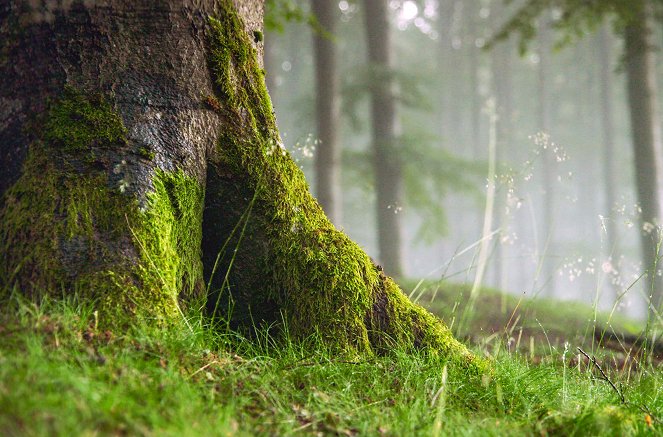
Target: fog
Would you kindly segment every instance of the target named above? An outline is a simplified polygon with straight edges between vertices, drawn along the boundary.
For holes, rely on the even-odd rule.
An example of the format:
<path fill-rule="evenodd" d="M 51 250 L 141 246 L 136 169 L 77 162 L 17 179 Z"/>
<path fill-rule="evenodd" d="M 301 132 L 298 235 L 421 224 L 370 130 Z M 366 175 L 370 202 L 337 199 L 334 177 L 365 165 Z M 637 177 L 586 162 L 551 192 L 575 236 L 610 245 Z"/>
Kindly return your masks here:
<path fill-rule="evenodd" d="M 333 220 L 379 263 L 384 258 L 378 242 L 375 169 L 373 161 L 370 90 L 376 83 L 388 79 L 395 95 L 397 134 L 393 148 L 402 166 L 402 202 L 388 205 L 389 214 L 398 215 L 403 237 L 400 257 L 405 278 L 475 283 L 525 297 L 580 301 L 640 318 L 646 317 L 649 293 L 641 253 L 641 234 L 656 235 L 648 221 L 642 223 L 636 187 L 623 37 L 607 19 L 580 36 L 556 29 L 560 11 L 546 12 L 535 24 L 537 33 L 523 50 L 519 34 L 496 42 L 494 36 L 517 10 L 517 3 L 506 8 L 502 1 L 484 0 L 389 1 L 392 64 L 387 76 L 368 66 L 364 2 L 337 1 L 337 32 L 317 31 L 335 45 L 338 64 L 340 119 L 336 131 L 341 154 L 339 198 L 342 214 Z M 282 30 L 266 30 L 265 71 L 284 144 L 303 168 L 314 195 L 317 191 L 315 158 L 324 144 L 317 135 L 314 42 L 315 28 L 306 19 L 285 22 Z M 661 81 L 663 66 L 657 65 L 657 82 Z M 310 8 L 304 1 L 299 6 L 308 15 Z M 663 36 L 655 33 L 653 40 L 663 43 Z"/>

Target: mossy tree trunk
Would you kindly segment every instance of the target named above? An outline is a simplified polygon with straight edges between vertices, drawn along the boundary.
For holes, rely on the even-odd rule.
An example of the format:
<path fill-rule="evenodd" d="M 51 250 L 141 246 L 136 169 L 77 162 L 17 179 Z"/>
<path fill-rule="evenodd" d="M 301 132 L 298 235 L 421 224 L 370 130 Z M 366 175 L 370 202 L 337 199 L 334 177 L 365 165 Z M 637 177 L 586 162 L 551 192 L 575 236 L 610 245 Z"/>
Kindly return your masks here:
<path fill-rule="evenodd" d="M 130 2 L 109 0 L 94 2 L 74 2 L 65 8 L 15 1 L 0 6 L 2 57 L 0 61 L 0 149 L 3 167 L 0 217 L 1 277 L 5 288 L 35 297 L 76 292 L 97 302 L 102 322 L 120 325 L 132 317 L 178 324 L 182 305 L 204 297 L 211 314 L 226 317 L 236 326 L 284 321 L 296 339 L 318 334 L 332 349 L 346 355 L 376 354 L 396 346 L 427 349 L 444 354 L 477 370 L 485 366 L 456 341 L 443 323 L 410 302 L 354 242 L 333 227 L 309 192 L 302 173 L 282 146 L 275 122 L 261 67 L 261 1 L 212 1 Z"/>

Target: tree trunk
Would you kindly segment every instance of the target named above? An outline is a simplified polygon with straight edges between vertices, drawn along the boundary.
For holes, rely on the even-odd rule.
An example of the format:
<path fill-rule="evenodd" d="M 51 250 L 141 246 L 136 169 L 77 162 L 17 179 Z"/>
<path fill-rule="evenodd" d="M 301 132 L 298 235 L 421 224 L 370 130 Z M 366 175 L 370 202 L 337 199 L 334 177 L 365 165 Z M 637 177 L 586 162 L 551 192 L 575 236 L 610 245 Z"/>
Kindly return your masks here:
<path fill-rule="evenodd" d="M 555 236 L 554 227 L 554 186 L 553 167 L 554 159 L 552 147 L 546 146 L 541 150 L 542 174 L 542 217 L 537 250 L 540 254 L 540 270 L 539 277 L 543 279 L 545 294 L 549 296 L 555 296 L 555 270 L 551 255 L 554 251 L 554 240 Z M 549 56 L 551 51 L 549 22 L 547 16 L 542 22 L 539 33 L 538 106 L 538 130 L 545 135 L 550 136 L 552 124 L 551 105 Z M 549 141 L 554 141 L 551 137 Z"/>
<path fill-rule="evenodd" d="M 641 243 L 643 267 L 648 272 L 646 285 L 653 307 L 657 309 L 660 307 L 663 284 L 656 270 L 661 269 L 658 265 L 660 234 L 659 230 L 661 214 L 659 192 L 660 188 L 661 152 L 661 137 L 660 118 L 658 114 L 657 90 L 655 68 L 653 33 L 651 19 L 646 5 L 635 14 L 636 18 L 625 28 L 625 58 L 627 77 L 627 86 L 635 160 L 637 193 L 641 211 L 640 221 Z"/>
<path fill-rule="evenodd" d="M 454 111 L 451 96 L 452 85 L 450 81 L 453 70 L 453 35 L 452 30 L 455 2 L 454 0 L 441 0 L 439 3 L 438 22 L 439 44 L 437 44 L 437 72 L 440 76 L 439 85 L 439 94 L 437 100 L 437 104 L 438 124 L 439 128 L 438 132 L 443 144 L 448 145 L 452 144 L 453 132 L 452 114 Z"/>
<path fill-rule="evenodd" d="M 469 51 L 468 55 L 469 59 L 469 92 L 471 105 L 470 106 L 470 129 L 472 154 L 472 158 L 476 160 L 485 160 L 484 149 L 482 151 L 481 137 L 481 99 L 479 91 L 479 61 L 480 49 L 475 45 L 479 35 L 477 23 L 476 23 L 479 18 L 479 10 L 481 5 L 477 2 L 468 2 L 464 7 L 464 19 L 469 37 Z"/>
<path fill-rule="evenodd" d="M 605 194 L 603 209 L 607 215 L 603 223 L 605 234 L 605 254 L 615 262 L 618 258 L 617 233 L 616 220 L 612 213 L 616 201 L 615 186 L 615 178 L 617 171 L 615 164 L 615 141 L 614 114 L 612 88 L 612 78 L 614 67 L 612 60 L 612 42 L 610 30 L 607 24 L 603 24 L 598 37 L 599 50 L 597 51 L 599 58 L 600 95 L 601 109 L 601 127 L 603 143 L 603 174 Z M 613 304 L 616 300 L 619 290 L 616 284 L 611 284 L 612 293 L 611 300 Z"/>
<path fill-rule="evenodd" d="M 328 0 L 312 0 L 312 9 L 325 33 L 314 30 L 315 89 L 316 93 L 316 116 L 317 134 L 320 141 L 317 147 L 315 160 L 316 178 L 316 190 L 317 198 L 328 218 L 334 223 L 340 226 L 342 214 L 340 209 L 342 205 L 340 191 L 341 153 L 337 138 L 340 127 L 340 106 L 336 46 L 336 42 L 332 39 L 335 35 L 338 10 L 336 3 Z"/>
<path fill-rule="evenodd" d="M 388 3 L 383 0 L 364 0 L 369 64 L 378 79 L 373 81 L 371 88 L 372 151 L 374 163 L 376 193 L 377 197 L 377 218 L 379 259 L 386 269 L 397 277 L 402 276 L 402 230 L 400 209 L 403 203 L 403 188 L 400 152 L 396 143 L 398 135 L 398 121 L 394 89 L 390 23 L 388 15 Z"/>
<path fill-rule="evenodd" d="M 499 163 L 503 164 L 509 161 L 509 151 L 513 146 L 513 65 L 513 55 L 516 49 L 512 38 L 492 48 L 492 59 L 493 85 L 496 104 L 497 126 L 497 158 Z M 497 245 L 497 254 L 495 258 L 495 285 L 502 291 L 508 290 L 508 270 L 509 246 L 498 240 Z M 510 189 L 507 185 L 498 217 L 498 222 L 501 229 L 500 238 L 509 234 L 510 224 L 510 216 L 505 212 L 509 201 Z"/>
<path fill-rule="evenodd" d="M 30 7 L 31 3 L 16 0 L 0 5 L 2 57 L 0 61 L 0 151 L 3 165 L 0 213 L 1 280 L 5 293 L 12 289 L 33 297 L 76 293 L 95 300 L 102 324 L 124 326 L 133 318 L 178 324 L 181 304 L 205 294 L 205 283 L 209 290 L 207 307 L 239 326 L 284 321 L 293 338 L 317 335 L 332 349 L 343 355 L 368 355 L 395 347 L 424 348 L 443 353 L 479 372 L 486 365 L 455 340 L 445 325 L 420 307 L 413 305 L 355 243 L 333 227 L 307 189 L 303 174 L 281 146 L 260 63 L 261 1 L 160 2 L 158 8 L 151 2 L 74 2 L 68 7 Z"/>

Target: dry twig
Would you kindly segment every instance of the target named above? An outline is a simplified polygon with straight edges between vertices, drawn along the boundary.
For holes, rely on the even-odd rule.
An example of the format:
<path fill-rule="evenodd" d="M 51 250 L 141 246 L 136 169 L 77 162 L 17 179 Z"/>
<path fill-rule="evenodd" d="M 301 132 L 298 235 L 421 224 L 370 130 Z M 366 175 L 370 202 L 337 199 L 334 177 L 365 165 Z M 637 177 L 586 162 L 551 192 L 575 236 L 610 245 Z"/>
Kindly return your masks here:
<path fill-rule="evenodd" d="M 645 413 L 650 419 L 652 421 L 658 424 L 663 424 L 651 411 L 646 405 L 636 405 L 626 400 L 625 396 L 622 390 L 617 387 L 607 375 L 598 362 L 594 356 L 589 356 L 581 347 L 577 347 L 578 351 L 583 355 L 594 365 L 601 375 L 601 379 L 607 382 L 611 387 L 618 395 L 622 404 L 626 406 L 632 406 Z"/>

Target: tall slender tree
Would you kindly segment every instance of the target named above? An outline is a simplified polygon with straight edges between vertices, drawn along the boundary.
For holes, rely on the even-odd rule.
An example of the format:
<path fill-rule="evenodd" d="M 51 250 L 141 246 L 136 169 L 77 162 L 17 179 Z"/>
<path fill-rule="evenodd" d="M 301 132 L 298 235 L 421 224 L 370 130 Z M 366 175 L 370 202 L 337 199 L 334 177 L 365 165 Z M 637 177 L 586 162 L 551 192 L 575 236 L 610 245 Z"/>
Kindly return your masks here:
<path fill-rule="evenodd" d="M 612 212 L 616 202 L 615 181 L 617 170 L 615 163 L 615 133 L 614 121 L 613 82 L 612 78 L 614 69 L 613 56 L 613 43 L 612 32 L 605 22 L 598 34 L 598 48 L 596 52 L 598 59 L 598 69 L 600 93 L 600 123 L 602 135 L 603 157 L 602 164 L 603 182 L 605 191 L 603 206 L 606 216 L 602 224 L 605 231 L 605 254 L 616 261 L 619 252 L 615 217 Z M 613 303 L 617 296 L 617 288 L 613 284 Z"/>
<path fill-rule="evenodd" d="M 661 2 L 651 0 L 608 0 L 599 3 L 574 0 L 551 0 L 543 2 L 529 0 L 503 27 L 498 37 L 503 37 L 515 31 L 519 31 L 525 42 L 534 35 L 533 19 L 554 7 L 562 12 L 559 27 L 567 29 L 573 34 L 584 31 L 606 15 L 612 14 L 616 25 L 623 32 L 625 52 L 624 56 L 633 148 L 635 160 L 636 190 L 640 208 L 641 244 L 643 267 L 647 272 L 646 286 L 650 299 L 652 311 L 658 309 L 663 299 L 663 280 L 658 273 L 661 217 L 661 142 L 661 130 L 658 106 L 655 60 L 655 45 L 653 41 L 653 20 L 661 12 Z"/>
<path fill-rule="evenodd" d="M 479 87 L 480 49 L 477 45 L 480 27 L 478 26 L 479 14 L 481 4 L 477 1 L 465 2 L 463 9 L 468 42 L 467 47 L 468 52 L 469 84 L 470 105 L 469 110 L 470 124 L 470 139 L 472 154 L 474 159 L 484 159 L 484 154 L 482 153 L 481 118 L 481 99 Z"/>
<path fill-rule="evenodd" d="M 342 219 L 340 182 L 341 170 L 341 150 L 338 140 L 338 135 L 340 128 L 340 105 L 336 45 L 334 39 L 336 35 L 338 8 L 335 2 L 327 0 L 311 0 L 312 10 L 317 19 L 321 29 L 313 29 L 315 72 L 316 117 L 317 134 L 319 142 L 317 148 L 315 158 L 316 196 L 328 217 L 333 223 L 340 225 Z"/>
<path fill-rule="evenodd" d="M 492 71 L 492 82 L 494 97 L 496 101 L 497 131 L 497 158 L 499 162 L 507 162 L 509 155 L 509 151 L 512 146 L 513 138 L 513 60 L 515 49 L 512 38 L 495 46 L 491 51 Z M 497 253 L 495 259 L 495 284 L 502 290 L 507 290 L 509 285 L 507 278 L 508 266 L 507 262 L 508 254 L 508 246 L 498 241 L 497 246 Z M 498 214 L 497 219 L 503 235 L 508 234 L 510 217 L 506 213 L 503 207 Z M 509 193 L 505 191 L 503 204 L 507 205 Z M 493 5 L 495 16 L 498 9 L 494 7 L 502 1 L 496 0 Z"/>
<path fill-rule="evenodd" d="M 635 163 L 635 171 L 637 194 L 640 207 L 641 241 L 643 268 L 648 271 L 647 280 L 647 287 L 653 309 L 660 307 L 663 290 L 663 281 L 657 271 L 661 268 L 658 261 L 660 240 L 661 210 L 660 198 L 661 188 L 661 156 L 662 150 L 660 118 L 658 111 L 658 95 L 655 65 L 655 44 L 653 40 L 653 27 L 651 10 L 652 4 L 648 2 L 637 2 L 634 6 L 634 17 L 626 27 L 624 32 L 627 85 Z"/>
<path fill-rule="evenodd" d="M 555 283 L 554 264 L 550 256 L 554 253 L 555 224 L 554 189 L 553 165 L 554 161 L 552 148 L 548 143 L 552 134 L 552 102 L 550 60 L 551 44 L 550 18 L 547 13 L 540 20 L 538 39 L 538 111 L 537 118 L 538 130 L 548 138 L 544 143 L 541 151 L 541 181 L 543 195 L 541 201 L 541 217 L 537 250 L 540 255 L 540 275 L 541 283 L 545 285 L 543 289 L 545 294 L 553 296 L 555 291 Z"/>
<path fill-rule="evenodd" d="M 395 88 L 393 77 L 393 61 L 391 39 L 391 26 L 388 1 L 380 0 L 364 0 L 368 58 L 371 69 L 376 78 L 370 85 L 372 138 L 372 155 L 375 177 L 379 258 L 384 267 L 397 277 L 403 275 L 402 258 L 402 230 L 400 209 L 403 202 L 403 189 L 401 155 L 397 145 L 399 130 L 396 99 L 394 94 Z"/>

